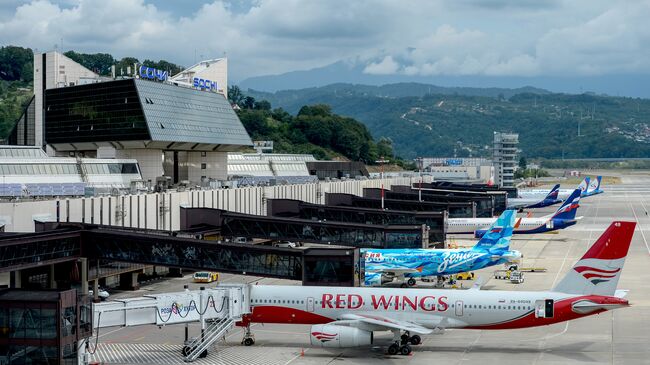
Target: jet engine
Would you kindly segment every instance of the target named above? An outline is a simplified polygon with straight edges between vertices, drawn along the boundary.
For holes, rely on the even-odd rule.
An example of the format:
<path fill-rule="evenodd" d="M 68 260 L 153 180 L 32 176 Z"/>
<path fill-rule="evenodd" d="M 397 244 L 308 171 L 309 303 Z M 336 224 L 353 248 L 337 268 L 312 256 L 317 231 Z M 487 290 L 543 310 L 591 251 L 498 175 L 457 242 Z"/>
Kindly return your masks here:
<path fill-rule="evenodd" d="M 355 347 L 372 345 L 373 341 L 373 334 L 371 331 L 367 331 L 352 327 L 325 324 L 327 325 L 313 325 L 310 330 L 310 341 L 311 345 L 316 347 L 335 348 Z"/>
<path fill-rule="evenodd" d="M 371 274 L 367 273 L 365 277 L 365 285 L 368 286 L 382 286 L 385 284 L 393 282 L 395 278 L 395 276 L 391 274 L 387 273 L 383 273 Z"/>

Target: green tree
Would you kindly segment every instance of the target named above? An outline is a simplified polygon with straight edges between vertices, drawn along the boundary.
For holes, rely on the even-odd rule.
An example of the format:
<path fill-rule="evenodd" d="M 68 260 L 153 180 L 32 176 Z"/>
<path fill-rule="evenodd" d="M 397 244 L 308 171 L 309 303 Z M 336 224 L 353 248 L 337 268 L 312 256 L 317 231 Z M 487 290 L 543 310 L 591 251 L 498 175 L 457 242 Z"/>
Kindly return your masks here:
<path fill-rule="evenodd" d="M 27 48 L 12 46 L 0 47 L 0 79 L 8 81 L 17 81 L 32 82 L 33 78 L 33 53 L 31 49 Z"/>
<path fill-rule="evenodd" d="M 521 156 L 518 164 L 520 169 L 525 170 L 527 169 L 527 161 L 525 157 L 523 156 Z"/>
<path fill-rule="evenodd" d="M 247 96 L 243 99 L 241 107 L 248 109 L 253 109 L 255 105 L 255 100 L 254 98 L 250 96 Z"/>
<path fill-rule="evenodd" d="M 228 88 L 228 98 L 231 104 L 233 104 L 241 106 L 244 96 L 240 88 L 236 85 L 233 85 Z"/>

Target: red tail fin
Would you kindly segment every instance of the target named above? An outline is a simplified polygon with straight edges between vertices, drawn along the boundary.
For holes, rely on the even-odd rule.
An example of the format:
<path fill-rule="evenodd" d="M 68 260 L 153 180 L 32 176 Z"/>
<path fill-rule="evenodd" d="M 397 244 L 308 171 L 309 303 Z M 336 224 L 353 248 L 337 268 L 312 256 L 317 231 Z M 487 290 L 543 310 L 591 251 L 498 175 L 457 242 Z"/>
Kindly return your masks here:
<path fill-rule="evenodd" d="M 586 295 L 615 295 L 617 286 L 633 235 L 636 224 L 635 222 L 625 222 L 615 221 L 607 229 L 553 290 L 564 293 Z"/>
<path fill-rule="evenodd" d="M 611 260 L 623 258 L 627 255 L 635 228 L 637 222 L 628 222 L 614 221 L 608 228 L 584 255 L 581 259 L 587 259 L 591 258 L 596 259 L 602 259 Z"/>

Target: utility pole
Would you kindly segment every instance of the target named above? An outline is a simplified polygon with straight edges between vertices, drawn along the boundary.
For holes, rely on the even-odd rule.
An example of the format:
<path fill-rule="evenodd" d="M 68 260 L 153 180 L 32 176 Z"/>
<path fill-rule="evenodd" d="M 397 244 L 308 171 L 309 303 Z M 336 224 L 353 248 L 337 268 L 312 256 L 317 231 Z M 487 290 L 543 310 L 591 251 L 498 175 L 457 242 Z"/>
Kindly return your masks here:
<path fill-rule="evenodd" d="M 384 164 L 390 162 L 389 160 L 385 160 L 383 156 L 382 157 L 381 155 L 380 160 L 375 161 L 375 162 L 380 164 L 381 171 L 380 175 L 381 183 L 381 208 L 383 211 L 384 207 L 384 181 L 383 183 L 384 175 Z"/>

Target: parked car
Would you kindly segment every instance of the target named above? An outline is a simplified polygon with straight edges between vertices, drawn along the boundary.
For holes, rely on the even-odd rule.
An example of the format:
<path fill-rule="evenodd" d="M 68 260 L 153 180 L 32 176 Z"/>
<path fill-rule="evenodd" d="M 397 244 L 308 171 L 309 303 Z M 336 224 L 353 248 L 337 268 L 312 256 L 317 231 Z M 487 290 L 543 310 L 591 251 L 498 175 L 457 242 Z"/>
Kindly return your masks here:
<path fill-rule="evenodd" d="M 106 290 L 100 287 L 98 291 L 98 296 L 100 299 L 101 300 L 105 300 L 111 295 Z M 94 297 L 94 292 L 91 288 L 89 291 L 89 296 Z"/>

